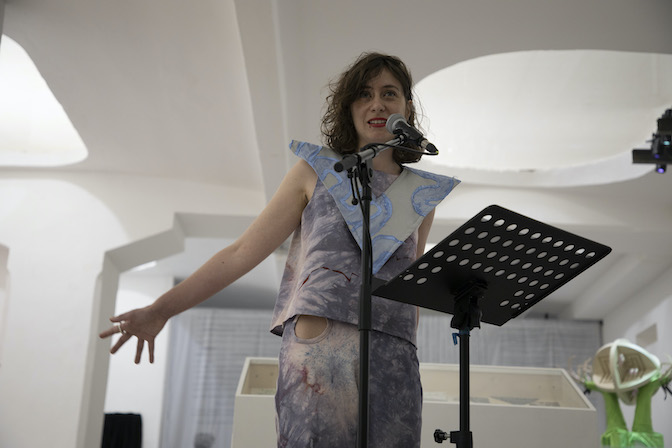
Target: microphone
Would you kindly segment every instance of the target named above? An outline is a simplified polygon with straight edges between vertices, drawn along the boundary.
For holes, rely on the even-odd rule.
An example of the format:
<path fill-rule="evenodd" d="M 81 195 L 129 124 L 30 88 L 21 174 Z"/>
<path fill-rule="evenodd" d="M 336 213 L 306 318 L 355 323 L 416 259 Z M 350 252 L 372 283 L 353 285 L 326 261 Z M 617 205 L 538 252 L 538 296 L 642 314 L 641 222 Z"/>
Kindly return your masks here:
<path fill-rule="evenodd" d="M 421 132 L 409 124 L 401 114 L 396 113 L 387 118 L 386 129 L 391 133 L 396 135 L 401 134 L 424 150 L 432 154 L 438 154 L 438 149 L 423 136 Z"/>

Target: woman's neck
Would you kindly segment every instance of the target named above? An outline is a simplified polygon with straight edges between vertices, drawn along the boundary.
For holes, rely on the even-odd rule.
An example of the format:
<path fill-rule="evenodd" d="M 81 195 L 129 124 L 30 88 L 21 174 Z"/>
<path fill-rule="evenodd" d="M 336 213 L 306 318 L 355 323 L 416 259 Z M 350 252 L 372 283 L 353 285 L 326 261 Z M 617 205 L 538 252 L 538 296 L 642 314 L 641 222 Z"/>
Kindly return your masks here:
<path fill-rule="evenodd" d="M 373 169 L 375 170 L 384 172 L 390 174 L 398 175 L 402 172 L 402 167 L 394 160 L 393 155 L 393 149 L 388 149 L 378 154 L 373 160 Z"/>

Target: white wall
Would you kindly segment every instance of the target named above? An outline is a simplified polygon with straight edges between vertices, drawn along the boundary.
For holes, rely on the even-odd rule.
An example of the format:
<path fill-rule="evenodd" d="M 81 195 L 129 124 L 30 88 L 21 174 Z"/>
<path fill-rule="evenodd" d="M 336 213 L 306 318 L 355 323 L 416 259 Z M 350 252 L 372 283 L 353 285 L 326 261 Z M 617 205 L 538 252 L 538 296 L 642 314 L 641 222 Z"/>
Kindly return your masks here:
<path fill-rule="evenodd" d="M 653 282 L 639 294 L 610 313 L 604 320 L 603 334 L 605 343 L 620 338 L 624 338 L 641 346 L 664 362 L 670 362 L 668 355 L 672 355 L 672 294 L 672 268 Z M 663 392 L 659 390 L 653 398 L 652 405 L 653 429 L 664 436 L 666 446 L 672 444 L 672 406 L 670 402 L 671 396 L 667 400 L 663 400 Z M 632 423 L 635 407 L 622 405 L 623 413 L 629 425 Z M 651 336 L 655 329 L 655 338 Z"/>
<path fill-rule="evenodd" d="M 96 338 L 103 324 L 114 309 L 114 303 L 100 303 L 100 289 L 110 290 L 109 286 L 101 285 L 98 279 L 113 278 L 102 274 L 105 256 L 110 250 L 170 229 L 173 225 L 176 212 L 225 214 L 232 209 L 255 216 L 263 203 L 262 193 L 203 184 L 103 174 L 87 175 L 66 174 L 50 176 L 18 173 L 0 178 L 0 243 L 8 249 L 7 268 L 11 289 L 7 297 L 3 347 L 0 362 L 0 447 L 38 447 L 71 448 L 84 445 L 82 432 L 94 428 L 92 439 L 102 426 L 103 401 L 91 403 L 91 387 L 97 387 L 96 379 L 106 384 L 109 343 Z M 98 353 L 106 364 L 95 370 L 91 364 Z"/>
<path fill-rule="evenodd" d="M 12 286 L 9 292 L 0 385 L 0 445 L 10 447 L 37 446 L 75 446 L 76 428 L 72 425 L 79 417 L 84 372 L 83 368 L 90 323 L 91 298 L 102 263 L 102 252 L 108 245 L 123 241 L 126 234 L 115 217 L 100 200 L 75 184 L 57 179 L 5 180 L 0 181 L 0 232 L 2 243 L 9 248 L 7 268 Z"/>
<path fill-rule="evenodd" d="M 170 326 L 170 321 L 155 341 L 155 360 L 153 364 L 148 363 L 147 346 L 145 346 L 141 363 L 136 365 L 134 361 L 136 345 L 134 340 L 128 342 L 110 359 L 105 404 L 105 413 L 133 413 L 142 415 L 142 447 L 147 448 L 159 448 L 165 375 Z M 115 314 L 119 314 L 128 310 L 149 305 L 161 294 L 173 286 L 174 279 L 169 276 L 137 277 L 122 275 L 120 279 Z"/>

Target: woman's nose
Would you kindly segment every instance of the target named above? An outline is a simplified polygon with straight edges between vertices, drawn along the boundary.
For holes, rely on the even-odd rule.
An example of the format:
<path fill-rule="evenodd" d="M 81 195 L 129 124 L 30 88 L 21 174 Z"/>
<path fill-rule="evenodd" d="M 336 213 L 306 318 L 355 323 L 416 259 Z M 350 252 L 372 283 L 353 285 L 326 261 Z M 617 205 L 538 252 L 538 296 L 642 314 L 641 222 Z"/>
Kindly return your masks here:
<path fill-rule="evenodd" d="M 376 96 L 372 99 L 371 106 L 371 110 L 374 111 L 380 111 L 385 109 L 385 106 L 383 102 L 380 97 Z"/>

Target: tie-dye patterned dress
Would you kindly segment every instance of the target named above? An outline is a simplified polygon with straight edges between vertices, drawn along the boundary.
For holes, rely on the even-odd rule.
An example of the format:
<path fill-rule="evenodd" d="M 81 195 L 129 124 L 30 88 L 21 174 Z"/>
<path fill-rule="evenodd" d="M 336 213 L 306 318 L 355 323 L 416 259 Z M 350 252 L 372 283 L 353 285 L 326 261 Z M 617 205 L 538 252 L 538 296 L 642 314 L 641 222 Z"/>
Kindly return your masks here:
<path fill-rule="evenodd" d="M 345 173 L 336 173 L 332 167 L 341 157 L 328 148 L 294 141 L 291 148 L 315 169 L 319 179 L 292 240 L 270 331 L 283 337 L 279 361 L 280 368 L 276 402 L 279 447 L 356 447 L 358 403 L 359 344 L 358 319 L 359 314 L 361 214 L 358 206 L 353 206 L 351 188 Z M 373 330 L 371 334 L 369 396 L 369 447 L 419 447 L 422 397 L 416 352 L 417 307 L 373 296 L 372 301 Z M 424 218 L 460 181 L 405 167 L 399 176 L 375 171 L 372 181 L 371 228 L 373 243 L 373 272 L 376 277 L 389 281 L 416 258 L 418 228 Z M 328 318 L 327 329 L 316 338 L 308 340 L 298 338 L 294 331 L 295 318 L 301 314 Z"/>

